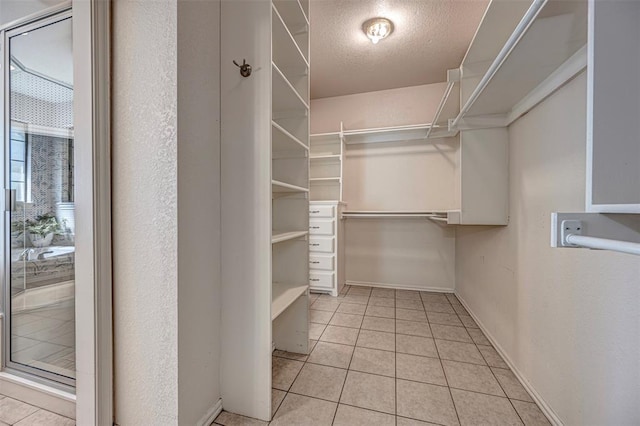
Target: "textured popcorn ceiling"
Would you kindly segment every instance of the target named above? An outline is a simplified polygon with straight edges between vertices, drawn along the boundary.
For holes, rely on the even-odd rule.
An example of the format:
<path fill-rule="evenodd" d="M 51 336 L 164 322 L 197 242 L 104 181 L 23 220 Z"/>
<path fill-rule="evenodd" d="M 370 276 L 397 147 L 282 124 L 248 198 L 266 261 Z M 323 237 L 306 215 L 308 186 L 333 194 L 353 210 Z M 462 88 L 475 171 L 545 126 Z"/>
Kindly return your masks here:
<path fill-rule="evenodd" d="M 320 98 L 439 82 L 446 81 L 446 70 L 459 66 L 488 4 L 488 0 L 310 0 L 311 36 L 311 98 Z M 394 21 L 395 29 L 392 35 L 374 46 L 361 30 L 362 22 L 378 15 Z"/>

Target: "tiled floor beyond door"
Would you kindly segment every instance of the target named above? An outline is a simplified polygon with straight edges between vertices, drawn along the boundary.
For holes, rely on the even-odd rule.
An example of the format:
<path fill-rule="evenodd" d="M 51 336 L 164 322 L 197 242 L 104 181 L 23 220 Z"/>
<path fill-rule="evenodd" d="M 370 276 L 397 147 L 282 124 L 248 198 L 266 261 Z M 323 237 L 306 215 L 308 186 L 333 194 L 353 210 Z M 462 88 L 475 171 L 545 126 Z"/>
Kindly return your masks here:
<path fill-rule="evenodd" d="M 12 425 L 19 426 L 75 426 L 75 420 L 64 417 L 11 398 L 0 395 L 0 426 Z"/>
<path fill-rule="evenodd" d="M 312 348 L 309 357 L 276 351 L 273 358 L 273 419 L 270 425 L 350 425 L 412 426 L 427 425 L 549 425 L 548 421 L 534 402 L 455 296 L 445 294 L 351 286 L 338 297 L 312 295 L 310 312 Z M 229 426 L 264 425 L 268 423 L 224 412 L 213 423 Z"/>

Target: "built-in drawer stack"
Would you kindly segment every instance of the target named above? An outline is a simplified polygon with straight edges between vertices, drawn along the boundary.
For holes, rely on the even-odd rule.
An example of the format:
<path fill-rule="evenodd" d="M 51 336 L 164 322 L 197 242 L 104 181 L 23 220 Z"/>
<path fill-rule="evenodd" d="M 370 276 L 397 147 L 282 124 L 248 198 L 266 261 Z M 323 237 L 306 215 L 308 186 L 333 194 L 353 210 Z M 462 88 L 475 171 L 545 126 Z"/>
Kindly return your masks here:
<path fill-rule="evenodd" d="M 316 202 L 312 201 L 309 205 L 309 250 L 310 286 L 312 291 L 330 293 L 336 297 L 344 282 L 342 271 L 343 266 L 341 257 L 342 253 L 340 241 L 340 236 L 342 228 L 340 218 L 341 203 L 337 201 L 328 201 Z"/>

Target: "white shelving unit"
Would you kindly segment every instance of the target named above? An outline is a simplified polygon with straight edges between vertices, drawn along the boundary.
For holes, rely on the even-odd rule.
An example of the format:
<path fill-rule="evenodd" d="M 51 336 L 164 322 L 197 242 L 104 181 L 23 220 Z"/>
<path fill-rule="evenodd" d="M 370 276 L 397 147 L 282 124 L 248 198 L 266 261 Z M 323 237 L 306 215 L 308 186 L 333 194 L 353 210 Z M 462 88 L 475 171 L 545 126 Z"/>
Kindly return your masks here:
<path fill-rule="evenodd" d="M 342 131 L 333 133 L 315 134 L 310 137 L 310 197 L 311 201 L 342 201 L 342 184 L 344 152 L 344 143 Z"/>
<path fill-rule="evenodd" d="M 271 420 L 271 352 L 274 347 L 289 352 L 308 354 L 309 228 L 309 37 L 308 0 L 273 0 L 262 2 L 223 2 L 221 7 L 222 189 L 223 208 L 222 213 L 222 317 L 221 390 L 225 410 L 266 421 Z M 253 68 L 249 77 L 242 77 L 233 61 L 241 63 L 244 58 Z"/>

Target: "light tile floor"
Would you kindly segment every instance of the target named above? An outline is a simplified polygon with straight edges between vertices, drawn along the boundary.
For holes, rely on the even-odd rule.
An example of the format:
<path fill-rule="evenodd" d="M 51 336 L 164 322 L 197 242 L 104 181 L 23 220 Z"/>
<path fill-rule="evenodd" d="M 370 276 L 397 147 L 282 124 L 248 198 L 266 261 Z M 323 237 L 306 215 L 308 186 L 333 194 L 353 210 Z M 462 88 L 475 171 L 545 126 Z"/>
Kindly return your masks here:
<path fill-rule="evenodd" d="M 401 426 L 440 425 L 550 425 L 546 418 L 455 296 L 436 293 L 348 286 L 339 297 L 312 294 L 310 316 L 311 351 L 309 356 L 276 351 L 273 358 L 272 425 L 318 426 L 331 425 L 378 425 Z M 263 425 L 268 423 L 222 411 L 213 424 L 230 426 Z"/>
<path fill-rule="evenodd" d="M 64 417 L 14 399 L 0 395 L 0 426 L 12 425 L 19 426 L 75 426 L 75 420 Z"/>

